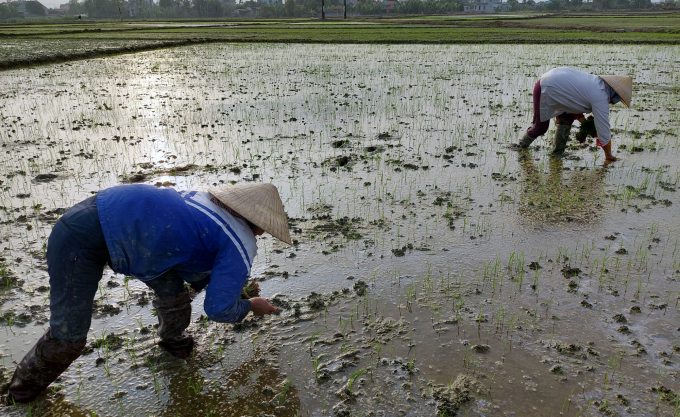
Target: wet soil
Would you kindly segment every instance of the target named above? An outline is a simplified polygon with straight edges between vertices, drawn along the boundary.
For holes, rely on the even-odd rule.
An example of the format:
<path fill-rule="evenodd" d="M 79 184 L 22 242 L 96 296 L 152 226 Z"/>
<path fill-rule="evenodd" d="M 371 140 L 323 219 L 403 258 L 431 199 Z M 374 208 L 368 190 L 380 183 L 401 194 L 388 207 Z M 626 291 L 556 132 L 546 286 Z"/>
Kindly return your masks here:
<path fill-rule="evenodd" d="M 209 322 L 202 311 L 203 294 L 196 295 L 190 327 L 198 346 L 189 361 L 178 360 L 158 349 L 150 291 L 142 282 L 105 271 L 97 296 L 86 352 L 34 404 L 1 408 L 2 415 L 264 416 L 327 415 L 478 415 L 491 416 L 600 415 L 673 416 L 678 396 L 678 297 L 680 293 L 678 123 L 677 50 L 660 47 L 594 47 L 587 65 L 581 52 L 568 47 L 513 46 L 455 47 L 407 46 L 198 45 L 1 73 L 0 91 L 2 164 L 0 186 L 0 383 L 5 384 L 15 365 L 49 325 L 49 287 L 44 250 L 52 225 L 67 208 L 109 186 L 127 182 L 201 191 L 217 184 L 263 181 L 277 184 L 287 209 L 294 245 L 290 248 L 264 235 L 251 276 L 281 313 L 267 318 L 250 317 L 236 325 Z M 564 159 L 550 158 L 550 134 L 519 154 L 508 149 L 530 122 L 531 88 L 542 71 L 565 63 L 595 73 L 635 73 L 634 108 L 612 107 L 615 151 L 623 160 L 604 166 L 599 149 L 572 141 Z"/>

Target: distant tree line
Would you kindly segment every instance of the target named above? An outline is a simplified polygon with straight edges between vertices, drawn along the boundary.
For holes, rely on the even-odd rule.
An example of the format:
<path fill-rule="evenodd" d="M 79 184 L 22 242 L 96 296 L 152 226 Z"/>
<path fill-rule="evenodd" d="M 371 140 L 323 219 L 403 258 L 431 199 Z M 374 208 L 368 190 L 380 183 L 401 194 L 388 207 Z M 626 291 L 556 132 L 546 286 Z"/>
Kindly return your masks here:
<path fill-rule="evenodd" d="M 69 15 L 74 16 L 84 14 L 92 18 L 214 18 L 234 16 L 233 10 L 258 7 L 258 16 L 264 18 L 293 17 L 318 17 L 321 12 L 321 0 L 287 0 L 283 3 L 266 4 L 251 0 L 245 3 L 235 4 L 226 0 L 141 0 L 69 0 Z M 508 0 L 512 11 L 542 10 L 547 11 L 574 10 L 639 9 L 658 8 L 679 8 L 680 0 L 670 3 L 652 4 L 651 0 L 595 0 L 588 2 L 581 0 L 552 0 L 548 3 L 539 5 L 533 0 L 527 0 L 521 3 L 517 0 Z M 389 13 L 404 14 L 445 14 L 463 11 L 464 0 L 404 0 L 396 3 L 394 9 Z M 383 1 L 369 0 L 358 0 L 355 4 L 347 3 L 347 13 L 355 15 L 376 15 L 385 13 Z M 0 4 L 0 20 L 20 18 L 21 14 L 17 10 L 17 3 Z M 327 14 L 335 8 L 342 13 L 343 0 L 325 0 Z"/>
<path fill-rule="evenodd" d="M 20 13 L 18 13 L 17 8 L 17 4 L 15 3 L 11 3 L 7 4 L 0 4 L 0 20 L 15 18 L 21 17 Z"/>
<path fill-rule="evenodd" d="M 396 4 L 396 13 L 403 14 L 445 14 L 463 11 L 463 6 L 464 2 L 460 0 L 407 0 Z"/>
<path fill-rule="evenodd" d="M 318 17 L 321 12 L 321 0 L 283 0 L 286 2 L 269 4 L 250 1 L 238 5 L 218 0 L 157 0 L 158 4 L 152 4 L 144 0 L 131 0 L 127 1 L 119 0 L 70 0 L 69 15 L 85 14 L 92 18 L 115 18 L 121 15 L 126 18 L 132 16 L 139 18 L 180 18 L 203 17 L 219 17 L 232 16 L 235 9 L 251 7 L 258 7 L 258 17 L 267 18 L 290 17 Z M 404 0 L 396 3 L 395 8 L 392 12 L 400 14 L 443 14 L 463 11 L 463 0 Z M 383 13 L 384 4 L 380 1 L 368 0 L 358 0 L 356 4 L 347 3 L 347 12 L 351 14 L 370 15 L 377 15 Z M 325 0 L 327 14 L 336 6 L 343 6 L 343 0 Z"/>
<path fill-rule="evenodd" d="M 517 11 L 540 10 L 544 11 L 579 10 L 598 10 L 621 9 L 649 9 L 655 7 L 677 7 L 678 2 L 662 5 L 655 5 L 649 0 L 594 0 L 591 2 L 586 2 L 582 0 L 551 0 L 546 4 L 537 5 L 534 0 L 529 0 L 521 4 L 516 0 L 507 0 L 511 7 L 511 11 Z"/>

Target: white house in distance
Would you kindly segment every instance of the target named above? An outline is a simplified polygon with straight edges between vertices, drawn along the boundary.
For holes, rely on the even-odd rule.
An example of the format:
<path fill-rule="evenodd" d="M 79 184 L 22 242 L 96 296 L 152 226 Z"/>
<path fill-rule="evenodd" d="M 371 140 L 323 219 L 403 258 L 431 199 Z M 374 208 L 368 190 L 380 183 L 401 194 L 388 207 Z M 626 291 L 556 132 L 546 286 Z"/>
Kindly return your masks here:
<path fill-rule="evenodd" d="M 508 3 L 502 3 L 502 0 L 484 0 L 480 1 L 471 3 L 466 3 L 464 6 L 464 12 L 473 13 L 483 13 L 504 12 L 509 11 L 511 7 Z"/>

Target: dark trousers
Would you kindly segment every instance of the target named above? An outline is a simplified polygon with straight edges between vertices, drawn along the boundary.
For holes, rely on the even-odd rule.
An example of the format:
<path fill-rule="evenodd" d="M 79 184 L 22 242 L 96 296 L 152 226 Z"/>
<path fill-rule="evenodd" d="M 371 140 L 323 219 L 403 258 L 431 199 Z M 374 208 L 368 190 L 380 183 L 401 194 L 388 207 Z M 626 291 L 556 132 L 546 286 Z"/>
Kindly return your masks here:
<path fill-rule="evenodd" d="M 533 119 L 531 128 L 526 132 L 530 137 L 534 139 L 545 134 L 549 128 L 550 120 L 544 121 L 542 122 L 540 118 L 540 104 L 541 92 L 540 79 L 535 85 L 533 91 Z M 563 113 L 556 117 L 556 124 L 572 125 L 575 119 L 575 114 Z"/>
<path fill-rule="evenodd" d="M 93 303 L 103 272 L 104 266 L 111 263 L 98 215 L 96 196 L 87 199 L 69 209 L 56 223 L 48 240 L 47 251 L 48 272 L 50 277 L 50 305 L 51 313 L 50 324 L 53 336 L 60 341 L 75 342 L 86 338 L 91 322 Z M 170 270 L 154 279 L 145 282 L 159 297 L 176 296 L 184 290 L 184 281 L 177 272 Z M 208 279 L 191 284 L 197 291 L 207 285 Z"/>

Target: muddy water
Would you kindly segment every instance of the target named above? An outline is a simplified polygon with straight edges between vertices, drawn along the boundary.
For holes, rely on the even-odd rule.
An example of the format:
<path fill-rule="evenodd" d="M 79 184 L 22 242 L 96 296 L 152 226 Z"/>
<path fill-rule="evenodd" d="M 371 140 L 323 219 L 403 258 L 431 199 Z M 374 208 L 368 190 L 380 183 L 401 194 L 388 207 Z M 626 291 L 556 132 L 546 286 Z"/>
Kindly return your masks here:
<path fill-rule="evenodd" d="M 296 244 L 292 249 L 263 236 L 253 272 L 266 297 L 275 297 L 282 315 L 233 326 L 205 321 L 201 294 L 195 299 L 191 330 L 199 345 L 192 361 L 178 361 L 156 349 L 149 292 L 142 283 L 106 272 L 102 280 L 89 339 L 94 344 L 36 404 L 2 409 L 7 415 L 363 415 L 672 415 L 677 411 L 679 255 L 678 147 L 679 143 L 677 49 L 660 47 L 592 46 L 588 59 L 577 49 L 557 46 L 357 46 L 208 45 L 4 72 L 0 92 L 2 159 L 2 290 L 0 350 L 5 376 L 48 326 L 49 306 L 44 246 L 51 227 L 63 210 L 105 187 L 130 181 L 188 190 L 230 182 L 269 181 L 280 187 Z M 549 139 L 539 139 L 532 151 L 518 155 L 507 148 L 529 124 L 532 85 L 540 74 L 562 64 L 590 72 L 634 75 L 634 108 L 611 107 L 615 151 L 622 161 L 603 166 L 601 151 L 571 145 L 564 159 L 549 158 Z"/>

